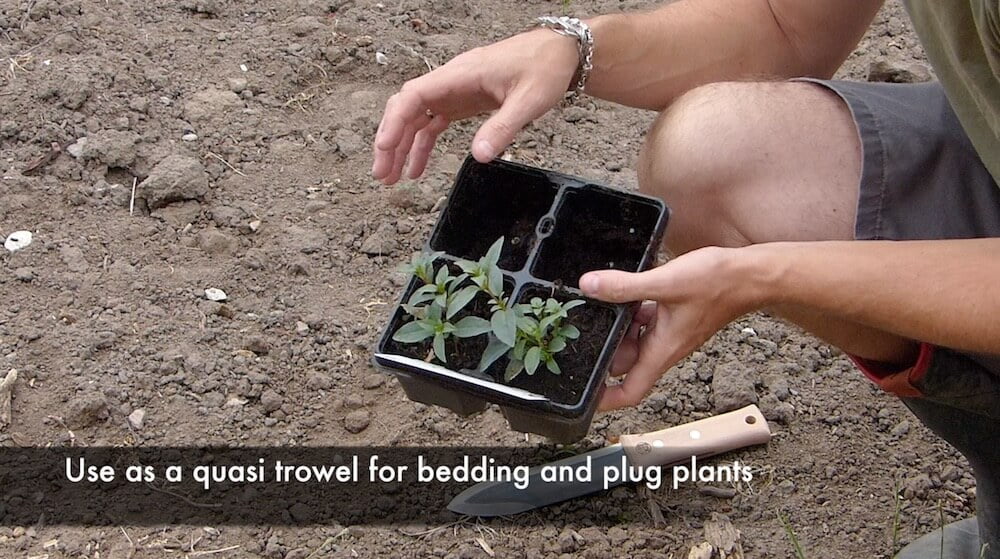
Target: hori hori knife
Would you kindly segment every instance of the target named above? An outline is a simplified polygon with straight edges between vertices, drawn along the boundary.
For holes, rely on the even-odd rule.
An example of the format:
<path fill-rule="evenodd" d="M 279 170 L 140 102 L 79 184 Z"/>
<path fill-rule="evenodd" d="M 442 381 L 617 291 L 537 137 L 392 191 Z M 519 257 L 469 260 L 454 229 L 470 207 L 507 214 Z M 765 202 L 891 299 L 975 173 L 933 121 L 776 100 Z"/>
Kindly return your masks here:
<path fill-rule="evenodd" d="M 512 482 L 489 482 L 476 484 L 455 497 L 447 507 L 454 512 L 472 516 L 490 517 L 517 514 L 601 491 L 636 480 L 625 469 L 632 469 L 675 465 L 709 457 L 740 448 L 767 443 L 771 436 L 766 420 L 756 406 L 751 405 L 741 409 L 658 431 L 637 435 L 623 435 L 618 443 L 599 449 L 532 468 L 529 473 L 527 487 L 520 489 Z M 566 468 L 568 472 L 584 466 L 590 472 L 589 481 L 542 481 L 543 469 Z"/>

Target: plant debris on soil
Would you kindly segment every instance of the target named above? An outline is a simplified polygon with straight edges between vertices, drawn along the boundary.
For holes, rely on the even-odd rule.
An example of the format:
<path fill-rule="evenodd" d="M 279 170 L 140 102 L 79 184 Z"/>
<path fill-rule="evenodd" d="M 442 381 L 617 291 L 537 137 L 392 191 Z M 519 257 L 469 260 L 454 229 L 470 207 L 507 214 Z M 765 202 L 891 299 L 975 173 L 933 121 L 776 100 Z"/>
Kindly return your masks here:
<path fill-rule="evenodd" d="M 10 446 L 233 445 L 535 445 L 544 441 L 511 431 L 495 407 L 471 419 L 408 401 L 396 382 L 374 372 L 369 351 L 406 278 L 392 271 L 423 245 L 479 121 L 455 124 L 442 136 L 426 177 L 389 189 L 370 179 L 370 146 L 385 101 L 401 84 L 469 48 L 510 35 L 536 16 L 565 12 L 582 15 L 649 8 L 651 1 L 512 2 L 457 0 L 204 0 L 125 2 L 118 0 L 0 0 L 0 239 L 18 230 L 32 232 L 31 246 L 0 253 L 0 371 L 18 370 L 4 394 L 12 397 L 9 424 L 0 428 L 0 443 Z M 589 444 L 681 423 L 756 401 L 776 431 L 772 444 L 736 454 L 756 469 L 754 483 L 707 490 L 693 486 L 647 493 L 634 486 L 515 518 L 476 522 L 441 511 L 421 526 L 129 526 L 96 528 L 46 525 L 0 527 L 0 556 L 57 558 L 201 556 L 281 558 L 413 556 L 452 557 L 684 557 L 698 545 L 764 558 L 789 558 L 793 552 L 781 515 L 808 557 L 890 557 L 894 546 L 974 511 L 974 483 L 965 460 L 911 417 L 899 402 L 873 388 L 839 352 L 771 318 L 755 314 L 731 325 L 662 378 L 655 393 L 636 408 L 597 416 Z M 653 114 L 587 99 L 580 106 L 552 111 L 522 133 L 507 154 L 515 160 L 634 189 L 634 162 Z M 924 79 L 924 58 L 898 0 L 890 0 L 839 76 L 862 79 Z M 208 287 L 223 291 L 227 298 L 205 297 Z M 730 540 L 706 539 L 723 528 Z"/>

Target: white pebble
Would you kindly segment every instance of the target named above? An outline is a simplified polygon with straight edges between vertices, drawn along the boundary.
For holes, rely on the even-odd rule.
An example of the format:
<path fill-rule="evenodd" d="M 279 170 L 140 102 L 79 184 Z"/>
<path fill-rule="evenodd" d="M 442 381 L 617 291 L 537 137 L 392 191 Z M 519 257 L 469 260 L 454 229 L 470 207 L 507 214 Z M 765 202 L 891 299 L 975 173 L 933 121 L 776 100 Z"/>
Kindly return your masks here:
<path fill-rule="evenodd" d="M 28 231 L 18 231 L 8 235 L 4 243 L 4 247 L 11 252 L 15 252 L 24 248 L 25 248 L 31 244 L 33 239 L 32 233 Z"/>
<path fill-rule="evenodd" d="M 146 413 L 144 409 L 137 409 L 130 414 L 127 418 L 128 422 L 134 430 L 141 430 L 144 424 L 144 420 Z"/>
<path fill-rule="evenodd" d="M 380 52 L 376 52 L 375 56 L 377 64 L 384 65 L 388 64 L 388 58 L 384 53 Z"/>
<path fill-rule="evenodd" d="M 206 288 L 205 291 L 205 296 L 208 300 L 216 302 L 222 302 L 227 300 L 228 298 L 227 294 L 223 290 L 216 288 Z"/>
<path fill-rule="evenodd" d="M 194 133 L 185 133 L 181 138 L 183 141 L 188 142 L 192 142 L 198 140 L 198 135 Z"/>

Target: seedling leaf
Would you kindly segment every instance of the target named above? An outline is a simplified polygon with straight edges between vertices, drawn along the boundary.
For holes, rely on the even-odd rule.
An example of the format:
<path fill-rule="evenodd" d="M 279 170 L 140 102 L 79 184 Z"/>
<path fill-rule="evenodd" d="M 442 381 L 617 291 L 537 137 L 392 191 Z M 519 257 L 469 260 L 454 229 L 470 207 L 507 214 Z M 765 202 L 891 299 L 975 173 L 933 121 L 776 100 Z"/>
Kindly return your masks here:
<path fill-rule="evenodd" d="M 559 337 L 554 337 L 548 345 L 548 351 L 552 354 L 560 352 L 565 349 L 566 345 L 565 338 Z"/>
<path fill-rule="evenodd" d="M 494 336 L 490 336 L 490 341 L 481 358 L 479 366 L 479 371 L 485 371 L 498 359 L 510 350 L 510 346 L 506 345 Z"/>
<path fill-rule="evenodd" d="M 509 347 L 514 346 L 516 341 L 517 329 L 517 317 L 515 312 L 511 308 L 498 311 L 491 316 L 491 324 L 493 333 L 498 339 Z"/>
<path fill-rule="evenodd" d="M 493 295 L 502 295 L 503 291 L 503 278 L 501 270 L 497 266 L 492 266 L 488 272 L 488 291 Z"/>
<path fill-rule="evenodd" d="M 448 304 L 446 316 L 449 319 L 466 306 L 473 300 L 478 293 L 478 288 L 474 286 L 467 286 L 454 294 Z"/>
<path fill-rule="evenodd" d="M 477 336 L 491 331 L 491 326 L 490 322 L 483 318 L 473 316 L 469 316 L 462 319 L 455 324 L 454 335 L 460 338 L 465 338 Z"/>
<path fill-rule="evenodd" d="M 554 358 L 550 357 L 545 363 L 548 370 L 553 374 L 557 375 L 561 374 L 561 370 L 556 362 Z"/>
<path fill-rule="evenodd" d="M 392 339 L 401 343 L 416 343 L 424 340 L 434 335 L 434 328 L 422 321 L 418 321 L 410 322 L 399 328 L 394 334 Z"/>
<path fill-rule="evenodd" d="M 524 363 L 519 360 L 512 359 L 508 364 L 505 371 L 504 378 L 506 382 L 509 382 L 518 376 L 524 369 Z"/>
<path fill-rule="evenodd" d="M 561 337 L 568 339 L 575 339 L 579 338 L 580 334 L 579 329 L 572 325 L 565 325 L 560 328 L 558 335 Z"/>
<path fill-rule="evenodd" d="M 504 237 L 501 237 L 495 241 L 488 250 L 483 260 L 483 263 L 490 268 L 495 268 L 500 260 L 501 252 L 504 242 Z"/>
<path fill-rule="evenodd" d="M 439 333 L 434 336 L 433 349 L 434 353 L 437 357 L 442 363 L 447 363 L 444 341 L 445 341 L 445 337 L 443 333 Z"/>
<path fill-rule="evenodd" d="M 533 375 L 536 371 L 540 363 L 541 351 L 537 345 L 527 350 L 525 357 L 524 365 L 529 375 Z"/>

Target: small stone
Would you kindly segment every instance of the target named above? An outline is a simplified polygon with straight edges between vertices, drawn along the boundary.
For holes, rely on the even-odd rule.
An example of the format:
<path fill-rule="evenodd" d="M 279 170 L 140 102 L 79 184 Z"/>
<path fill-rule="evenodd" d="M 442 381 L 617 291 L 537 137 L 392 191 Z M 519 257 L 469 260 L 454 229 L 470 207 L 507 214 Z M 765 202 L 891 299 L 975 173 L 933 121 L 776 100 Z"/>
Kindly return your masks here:
<path fill-rule="evenodd" d="M 81 273 L 86 272 L 89 268 L 89 264 L 82 251 L 76 247 L 67 245 L 60 248 L 59 252 L 62 259 L 67 268 L 72 272 Z"/>
<path fill-rule="evenodd" d="M 306 381 L 307 387 L 313 390 L 325 390 L 330 389 L 333 385 L 333 380 L 327 375 L 315 371 L 308 374 Z"/>
<path fill-rule="evenodd" d="M 754 389 L 754 384 L 749 375 L 747 366 L 735 360 L 730 360 L 716 365 L 712 382 L 712 389 L 715 412 L 721 413 L 758 403 L 758 398 Z"/>
<path fill-rule="evenodd" d="M 310 254 L 318 252 L 324 249 L 329 240 L 327 233 L 321 229 L 305 228 L 294 225 L 287 227 L 285 234 L 288 244 L 305 254 Z"/>
<path fill-rule="evenodd" d="M 87 137 L 82 137 L 77 139 L 74 143 L 66 147 L 66 152 L 73 157 L 78 159 L 82 157 L 87 141 Z"/>
<path fill-rule="evenodd" d="M 189 200 L 185 201 L 172 203 L 160 208 L 151 211 L 150 216 L 160 219 L 174 227 L 182 228 L 197 221 L 202 212 L 201 204 L 194 200 Z M 118 188 L 123 193 L 129 193 L 131 189 Z"/>
<path fill-rule="evenodd" d="M 187 200 L 203 200 L 209 189 L 208 175 L 200 161 L 190 156 L 174 154 L 165 158 L 156 165 L 145 180 L 137 186 L 136 197 L 145 200 L 149 209 L 161 208 L 172 203 Z"/>
<path fill-rule="evenodd" d="M 67 404 L 66 420 L 67 424 L 70 428 L 84 428 L 103 420 L 108 417 L 108 403 L 104 396 L 97 392 L 89 392 L 76 397 Z"/>
<path fill-rule="evenodd" d="M 558 535 L 558 542 L 559 548 L 562 553 L 574 553 L 577 549 L 577 543 L 570 529 L 565 529 Z"/>
<path fill-rule="evenodd" d="M 295 330 L 298 335 L 304 335 L 308 334 L 310 330 L 308 324 L 301 321 L 297 321 Z"/>
<path fill-rule="evenodd" d="M 32 233 L 28 231 L 17 231 L 8 235 L 5 240 L 4 246 L 8 251 L 13 252 L 24 249 L 32 243 L 33 239 Z"/>
<path fill-rule="evenodd" d="M 271 347 L 267 340 L 260 336 L 250 337 L 244 345 L 244 349 L 252 352 L 257 355 L 267 355 L 270 351 Z"/>
<path fill-rule="evenodd" d="M 125 168 L 130 166 L 134 163 L 137 153 L 137 145 L 140 137 L 134 132 L 114 130 L 104 130 L 89 136 L 82 148 L 80 158 L 84 160 L 96 160 L 109 167 Z"/>
<path fill-rule="evenodd" d="M 192 122 L 217 119 L 243 106 L 243 102 L 237 94 L 231 91 L 225 91 L 217 89 L 208 89 L 196 93 L 185 103 L 184 110 L 185 119 Z"/>
<path fill-rule="evenodd" d="M 612 547 L 617 548 L 623 545 L 628 539 L 628 534 L 622 527 L 614 526 L 607 530 L 607 536 L 610 541 Z"/>
<path fill-rule="evenodd" d="M 144 423 L 144 419 L 146 414 L 145 410 L 140 408 L 141 409 L 137 409 L 128 415 L 127 419 L 129 424 L 133 429 L 138 430 L 142 430 Z"/>
<path fill-rule="evenodd" d="M 149 106 L 149 100 L 144 97 L 137 97 L 130 98 L 129 104 L 129 108 L 134 111 L 141 113 L 147 113 Z"/>
<path fill-rule="evenodd" d="M 961 477 L 962 473 L 959 468 L 952 464 L 946 464 L 942 469 L 939 478 L 944 482 L 956 481 Z"/>
<path fill-rule="evenodd" d="M 345 418 L 344 423 L 345 429 L 352 433 L 356 434 L 366 429 L 370 423 L 370 414 L 367 410 L 361 409 L 349 413 Z"/>
<path fill-rule="evenodd" d="M 350 394 L 344 399 L 343 404 L 347 409 L 360 409 L 365 406 L 365 402 L 363 396 L 356 394 Z"/>
<path fill-rule="evenodd" d="M 906 65 L 894 62 L 883 60 L 871 63 L 867 78 L 869 82 L 910 83 L 917 83 L 931 81 L 932 77 L 927 67 L 917 63 Z"/>
<path fill-rule="evenodd" d="M 225 403 L 225 407 L 236 408 L 246 405 L 247 401 L 234 396 L 231 396 Z"/>
<path fill-rule="evenodd" d="M 223 290 L 216 288 L 207 288 L 204 292 L 205 296 L 209 301 L 218 302 L 222 302 L 227 300 L 228 298 L 227 294 Z"/>
<path fill-rule="evenodd" d="M 182 0 L 179 4 L 181 8 L 193 13 L 204 14 L 210 16 L 218 16 L 221 12 L 221 8 L 218 0 Z"/>
<path fill-rule="evenodd" d="M 698 488 L 700 494 L 721 499 L 732 499 L 737 494 L 736 490 L 730 487 L 703 486 Z"/>
<path fill-rule="evenodd" d="M 239 241 L 235 238 L 214 228 L 210 228 L 200 232 L 197 236 L 197 246 L 208 254 L 215 255 L 231 255 L 235 253 L 239 245 Z"/>
<path fill-rule="evenodd" d="M 279 410 L 283 404 L 283 397 L 274 390 L 272 389 L 267 389 L 261 394 L 260 401 L 265 413 L 270 413 Z"/>
<path fill-rule="evenodd" d="M 715 556 L 715 548 L 708 542 L 702 542 L 692 547 L 687 556 L 687 559 L 713 559 Z"/>
<path fill-rule="evenodd" d="M 0 121 L 0 138 L 12 138 L 18 136 L 21 130 L 20 126 L 17 122 L 9 120 Z"/>
<path fill-rule="evenodd" d="M 370 390 L 376 389 L 384 385 L 385 380 L 385 376 L 377 373 L 373 373 L 366 376 L 363 381 L 363 388 Z"/>
<path fill-rule="evenodd" d="M 904 420 L 899 423 L 892 429 L 890 433 L 893 437 L 900 438 L 904 436 L 909 433 L 910 429 L 910 425 L 909 421 Z"/>
<path fill-rule="evenodd" d="M 930 478 L 926 473 L 920 473 L 915 476 L 905 480 L 902 487 L 903 497 L 907 499 L 924 498 L 933 487 L 933 483 Z"/>
<path fill-rule="evenodd" d="M 236 78 L 228 78 L 228 84 L 231 91 L 238 94 L 242 92 L 247 89 L 248 85 L 248 80 L 245 78 L 240 77 Z"/>
<path fill-rule="evenodd" d="M 786 495 L 790 495 L 796 491 L 796 486 L 794 482 L 788 479 L 786 479 L 781 482 L 777 486 L 780 493 Z"/>
<path fill-rule="evenodd" d="M 199 139 L 198 135 L 192 132 L 188 132 L 190 133 L 186 133 L 181 136 L 182 141 L 189 142 L 193 142 L 198 140 Z"/>
<path fill-rule="evenodd" d="M 575 123 L 585 119 L 589 116 L 585 108 L 573 106 L 563 110 L 563 118 L 566 122 Z"/>
<path fill-rule="evenodd" d="M 375 256 L 378 255 L 388 255 L 395 251 L 399 245 L 395 228 L 390 222 L 383 222 L 376 231 L 369 235 L 362 244 L 361 251 L 366 254 Z"/>
<path fill-rule="evenodd" d="M 780 401 L 784 402 L 790 398 L 790 389 L 787 380 L 783 378 L 778 378 L 771 381 L 769 386 L 772 394 Z"/>
<path fill-rule="evenodd" d="M 36 276 L 34 272 L 31 268 L 27 267 L 22 267 L 15 269 L 13 273 L 15 278 L 19 281 L 26 283 L 29 283 L 34 280 Z"/>
<path fill-rule="evenodd" d="M 407 210 L 411 209 L 416 211 L 425 213 L 431 211 L 436 201 L 437 197 L 431 193 L 427 192 L 412 184 L 403 184 L 395 187 L 388 192 L 388 201 L 390 205 L 398 208 Z"/>
<path fill-rule="evenodd" d="M 765 419 L 786 425 L 790 424 L 794 416 L 795 410 L 791 403 L 778 401 L 773 394 L 769 394 L 760 399 L 760 407 Z"/>
<path fill-rule="evenodd" d="M 339 152 L 345 156 L 350 157 L 359 154 L 367 148 L 363 138 L 360 135 L 349 129 L 342 128 L 337 130 L 335 137 L 335 141 Z"/>

